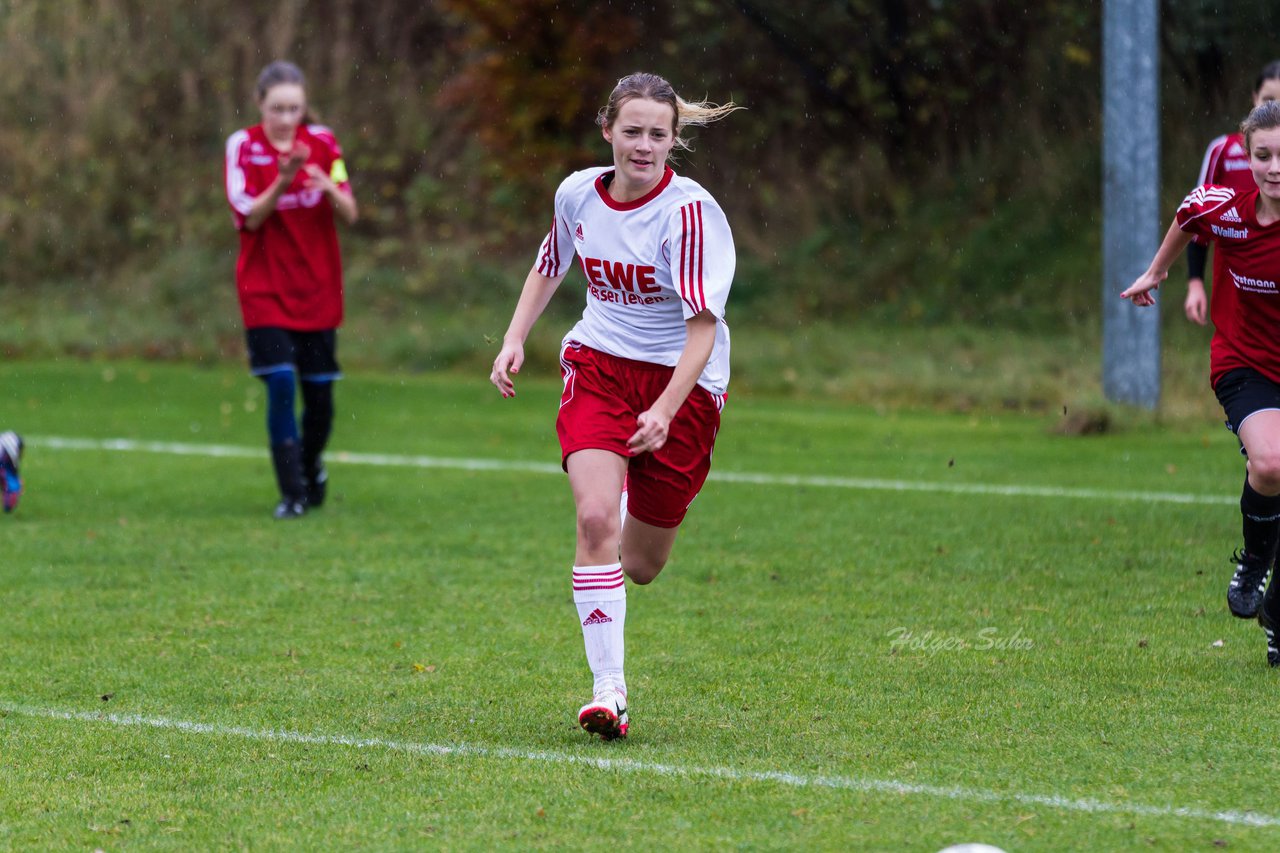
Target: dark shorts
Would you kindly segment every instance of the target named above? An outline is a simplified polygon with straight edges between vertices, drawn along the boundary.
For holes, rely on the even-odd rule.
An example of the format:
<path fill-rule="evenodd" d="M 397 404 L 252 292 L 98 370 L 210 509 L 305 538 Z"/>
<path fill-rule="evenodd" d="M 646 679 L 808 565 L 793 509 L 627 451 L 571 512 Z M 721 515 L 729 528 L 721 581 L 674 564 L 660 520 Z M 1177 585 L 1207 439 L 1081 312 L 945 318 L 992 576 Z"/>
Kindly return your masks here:
<path fill-rule="evenodd" d="M 246 330 L 246 335 L 251 375 L 262 376 L 290 369 L 304 381 L 321 382 L 341 378 L 341 370 L 336 358 L 336 330 L 301 332 L 275 327 L 260 327 Z"/>
<path fill-rule="evenodd" d="M 1227 417 L 1226 426 L 1238 436 L 1240 428 L 1248 417 L 1260 411 L 1280 410 L 1280 385 L 1255 370 L 1248 368 L 1238 368 L 1228 372 L 1219 379 L 1214 389 Z"/>
<path fill-rule="evenodd" d="M 724 398 L 696 385 L 669 425 L 668 440 L 659 451 L 632 456 L 626 442 L 636 430 L 636 416 L 650 408 L 669 383 L 674 368 L 620 358 L 571 342 L 562 350 L 561 365 L 564 385 L 557 422 L 564 466 L 572 453 L 586 449 L 603 449 L 627 458 L 628 513 L 643 522 L 663 529 L 678 527 L 708 476 Z"/>

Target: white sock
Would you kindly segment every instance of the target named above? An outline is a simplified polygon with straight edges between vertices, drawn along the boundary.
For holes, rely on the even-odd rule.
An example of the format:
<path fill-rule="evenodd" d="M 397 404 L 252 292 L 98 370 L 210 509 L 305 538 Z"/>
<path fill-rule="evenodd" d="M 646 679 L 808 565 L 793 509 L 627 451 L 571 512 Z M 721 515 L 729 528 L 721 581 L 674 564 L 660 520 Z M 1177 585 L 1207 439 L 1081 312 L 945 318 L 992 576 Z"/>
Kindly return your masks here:
<path fill-rule="evenodd" d="M 621 564 L 614 563 L 600 566 L 573 566 L 573 595 L 582 628 L 587 660 L 594 677 L 593 693 L 598 694 L 613 688 L 626 692 L 623 670 L 624 662 L 624 629 L 626 610 L 626 592 Z"/>

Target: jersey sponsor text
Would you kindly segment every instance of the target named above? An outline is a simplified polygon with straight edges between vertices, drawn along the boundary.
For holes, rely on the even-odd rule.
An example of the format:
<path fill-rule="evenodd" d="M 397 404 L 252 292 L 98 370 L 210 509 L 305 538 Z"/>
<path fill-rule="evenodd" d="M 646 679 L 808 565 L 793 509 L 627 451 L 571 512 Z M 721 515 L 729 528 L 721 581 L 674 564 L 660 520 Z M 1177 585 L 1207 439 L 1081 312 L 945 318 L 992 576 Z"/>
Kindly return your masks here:
<path fill-rule="evenodd" d="M 1277 284 L 1272 281 L 1240 275 L 1232 270 L 1228 271 L 1239 289 L 1257 293 L 1263 293 L 1274 294 L 1277 290 Z"/>
<path fill-rule="evenodd" d="M 649 296 L 601 287 L 591 283 L 587 289 L 593 297 L 603 302 L 625 305 L 652 305 L 664 302 L 671 298 L 663 295 Z"/>
<path fill-rule="evenodd" d="M 595 258 L 583 257 L 581 261 L 584 272 L 589 282 L 599 288 L 610 287 L 616 290 L 652 294 L 661 292 L 661 288 L 656 284 L 656 266 L 610 261 Z"/>

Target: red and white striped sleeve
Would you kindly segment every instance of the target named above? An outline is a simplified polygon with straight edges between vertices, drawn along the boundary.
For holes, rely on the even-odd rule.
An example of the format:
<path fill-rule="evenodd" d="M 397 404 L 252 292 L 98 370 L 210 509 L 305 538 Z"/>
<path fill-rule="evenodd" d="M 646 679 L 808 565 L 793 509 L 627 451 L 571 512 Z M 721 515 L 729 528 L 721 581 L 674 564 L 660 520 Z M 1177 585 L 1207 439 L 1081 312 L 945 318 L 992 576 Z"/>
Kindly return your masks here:
<path fill-rule="evenodd" d="M 1219 176 L 1219 171 L 1228 138 L 1225 134 L 1214 139 L 1207 148 L 1203 159 L 1196 183 L 1203 186 L 1213 183 Z"/>
<path fill-rule="evenodd" d="M 548 233 L 540 244 L 535 264 L 536 271 L 541 274 L 550 278 L 555 278 L 566 274 L 575 254 L 575 249 L 565 204 L 566 181 L 557 192 L 553 217 Z"/>
<path fill-rule="evenodd" d="M 1180 229 L 1194 235 L 1209 236 L 1211 230 L 1206 219 L 1211 214 L 1233 203 L 1239 194 L 1231 188 L 1214 185 L 1198 186 L 1190 192 L 1180 205 L 1176 214 L 1176 220 Z"/>
<path fill-rule="evenodd" d="M 1229 137 L 1225 134 L 1219 136 L 1210 142 L 1206 149 L 1196 181 L 1197 185 L 1205 185 L 1213 183 L 1218 179 L 1224 153 Z M 1207 246 L 1210 241 L 1203 236 L 1196 233 L 1194 241 L 1203 246 Z"/>
<path fill-rule="evenodd" d="M 673 285 L 681 299 L 684 317 L 687 319 L 708 310 L 718 318 L 723 319 L 727 300 L 736 267 L 736 254 L 730 227 L 722 210 L 714 200 L 705 195 L 695 195 L 677 209 L 669 220 L 668 251 Z"/>
<path fill-rule="evenodd" d="M 248 154 L 249 133 L 244 129 L 230 135 L 226 143 L 224 177 L 226 195 L 231 208 L 236 228 L 241 230 L 260 189 L 250 185 L 248 173 L 245 167 Z"/>

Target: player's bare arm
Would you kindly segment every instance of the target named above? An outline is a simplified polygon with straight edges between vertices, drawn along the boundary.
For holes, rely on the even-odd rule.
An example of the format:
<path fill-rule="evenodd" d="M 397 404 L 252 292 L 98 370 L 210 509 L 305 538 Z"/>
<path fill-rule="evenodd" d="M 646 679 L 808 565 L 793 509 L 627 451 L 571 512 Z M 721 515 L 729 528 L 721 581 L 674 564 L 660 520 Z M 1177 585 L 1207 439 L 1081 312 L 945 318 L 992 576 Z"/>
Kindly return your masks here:
<path fill-rule="evenodd" d="M 541 315 L 563 279 L 564 274 L 552 278 L 542 274 L 534 266 L 528 274 L 510 324 L 503 338 L 503 345 L 493 364 L 490 379 L 505 398 L 515 396 L 514 385 L 510 374 L 518 373 L 524 361 L 524 343 L 533 326 Z"/>
<path fill-rule="evenodd" d="M 718 319 L 709 311 L 703 311 L 686 320 L 687 339 L 668 386 L 651 407 L 637 417 L 637 430 L 629 440 L 628 445 L 635 453 L 652 452 L 661 448 L 667 441 L 670 423 L 692 390 L 707 364 L 713 350 Z"/>
<path fill-rule="evenodd" d="M 1155 299 L 1151 294 L 1168 276 L 1169 268 L 1184 251 L 1193 239 L 1193 235 L 1182 230 L 1175 219 L 1171 225 L 1147 270 L 1120 294 L 1121 298 L 1131 299 L 1134 305 L 1143 306 L 1155 305 Z"/>

